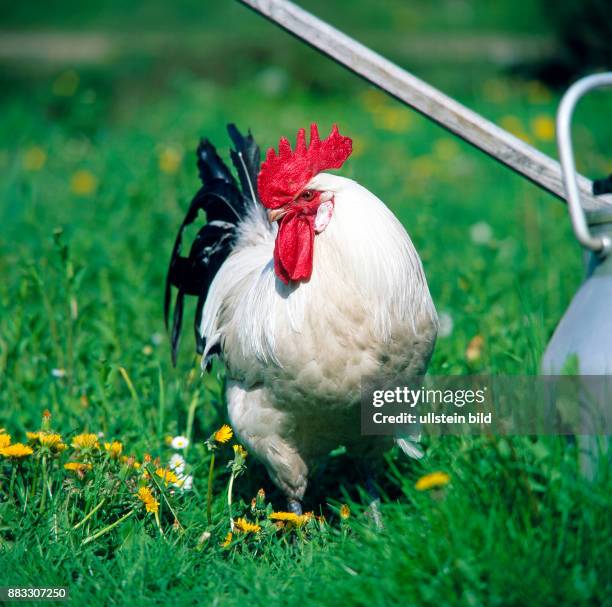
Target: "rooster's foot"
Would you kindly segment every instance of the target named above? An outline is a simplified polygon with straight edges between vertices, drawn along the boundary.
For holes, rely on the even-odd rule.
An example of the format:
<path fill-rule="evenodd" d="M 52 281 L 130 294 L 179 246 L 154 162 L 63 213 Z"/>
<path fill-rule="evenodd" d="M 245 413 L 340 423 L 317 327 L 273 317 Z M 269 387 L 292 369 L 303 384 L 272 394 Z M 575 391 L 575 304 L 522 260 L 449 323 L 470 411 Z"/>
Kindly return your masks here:
<path fill-rule="evenodd" d="M 287 505 L 288 503 L 288 511 L 299 516 L 303 515 L 302 514 L 302 505 L 300 501 L 296 499 L 292 498 L 288 498 Z"/>

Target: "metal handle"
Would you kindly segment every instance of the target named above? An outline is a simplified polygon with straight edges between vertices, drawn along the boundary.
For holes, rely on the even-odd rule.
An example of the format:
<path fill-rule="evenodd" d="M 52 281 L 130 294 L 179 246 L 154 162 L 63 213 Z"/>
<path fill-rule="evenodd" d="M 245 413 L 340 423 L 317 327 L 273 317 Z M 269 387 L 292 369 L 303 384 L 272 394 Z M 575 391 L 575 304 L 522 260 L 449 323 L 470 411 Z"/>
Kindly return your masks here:
<path fill-rule="evenodd" d="M 579 99 L 589 91 L 595 88 L 607 86 L 612 86 L 612 72 L 590 75 L 579 80 L 570 87 L 564 95 L 559 107 L 556 120 L 558 148 L 569 212 L 575 236 L 582 246 L 604 257 L 608 255 L 612 247 L 612 242 L 608 236 L 595 237 L 591 235 L 580 200 L 571 136 L 571 121 L 574 109 Z"/>

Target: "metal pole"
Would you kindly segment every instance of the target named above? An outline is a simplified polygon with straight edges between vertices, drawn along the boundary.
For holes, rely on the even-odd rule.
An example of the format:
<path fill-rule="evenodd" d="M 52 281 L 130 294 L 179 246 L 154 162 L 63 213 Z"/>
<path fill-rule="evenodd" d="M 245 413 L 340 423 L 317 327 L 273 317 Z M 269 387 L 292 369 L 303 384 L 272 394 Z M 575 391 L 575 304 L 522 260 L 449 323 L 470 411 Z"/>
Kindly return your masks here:
<path fill-rule="evenodd" d="M 557 134 L 559 155 L 562 167 L 569 212 L 575 235 L 582 246 L 602 256 L 608 255 L 611 248 L 612 242 L 609 236 L 605 234 L 597 237 L 591 235 L 580 201 L 580 196 L 576 179 L 576 170 L 571 138 L 571 121 L 575 107 L 580 98 L 589 91 L 597 87 L 612 86 L 612 72 L 596 74 L 581 79 L 572 85 L 563 96 L 557 115 Z"/>
<path fill-rule="evenodd" d="M 239 0 L 243 3 L 334 60 L 486 153 L 511 169 L 562 200 L 566 199 L 563 181 L 559 163 L 433 87 L 321 20 L 287 0 Z M 577 182 L 582 206 L 587 213 L 612 205 L 612 196 L 592 196 L 592 181 L 578 175 Z"/>

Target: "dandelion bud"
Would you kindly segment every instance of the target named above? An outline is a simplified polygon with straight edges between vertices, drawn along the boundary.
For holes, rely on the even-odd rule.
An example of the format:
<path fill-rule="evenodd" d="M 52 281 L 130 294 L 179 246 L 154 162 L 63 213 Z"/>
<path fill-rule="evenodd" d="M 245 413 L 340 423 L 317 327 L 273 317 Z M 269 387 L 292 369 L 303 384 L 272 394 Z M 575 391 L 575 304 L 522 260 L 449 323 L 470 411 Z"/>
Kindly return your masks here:
<path fill-rule="evenodd" d="M 42 422 L 41 426 L 43 430 L 48 431 L 50 428 L 51 419 L 51 415 L 50 410 L 46 409 L 43 411 L 42 418 Z"/>
<path fill-rule="evenodd" d="M 212 534 L 208 531 L 204 531 L 201 535 L 198 541 L 198 545 L 200 545 L 206 542 L 210 539 L 211 535 Z"/>
<path fill-rule="evenodd" d="M 265 499 L 265 493 L 263 489 L 259 489 L 255 500 L 256 502 L 256 508 L 259 510 L 265 510 L 266 506 Z"/>

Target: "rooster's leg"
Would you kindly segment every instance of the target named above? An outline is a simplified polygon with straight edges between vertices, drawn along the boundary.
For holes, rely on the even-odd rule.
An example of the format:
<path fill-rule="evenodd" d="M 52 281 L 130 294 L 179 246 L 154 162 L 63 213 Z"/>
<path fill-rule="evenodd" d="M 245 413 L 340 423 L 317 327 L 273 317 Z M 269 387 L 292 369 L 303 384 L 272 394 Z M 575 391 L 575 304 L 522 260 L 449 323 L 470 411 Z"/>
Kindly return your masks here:
<path fill-rule="evenodd" d="M 300 501 L 296 499 L 292 498 L 288 498 L 287 502 L 288 506 L 288 511 L 299 516 L 301 516 L 303 512 L 302 509 L 302 505 Z"/>
<path fill-rule="evenodd" d="M 259 387 L 247 390 L 238 382 L 229 380 L 227 389 L 228 411 L 231 424 L 237 437 L 239 437 L 248 450 L 264 464 L 273 483 L 280 489 L 287 499 L 290 512 L 301 513 L 301 503 L 308 484 L 309 468 L 296 445 L 283 429 L 290 425 L 285 411 L 276 409 L 267 389 Z"/>
<path fill-rule="evenodd" d="M 381 462 L 380 455 L 374 450 L 366 450 L 357 461 L 357 470 L 359 475 L 363 479 L 363 483 L 368 496 L 368 508 L 365 513 L 367 517 L 373 521 L 376 528 L 380 531 L 383 527 L 382 515 L 380 511 L 380 494 L 376 485 L 376 477 L 381 468 Z"/>

